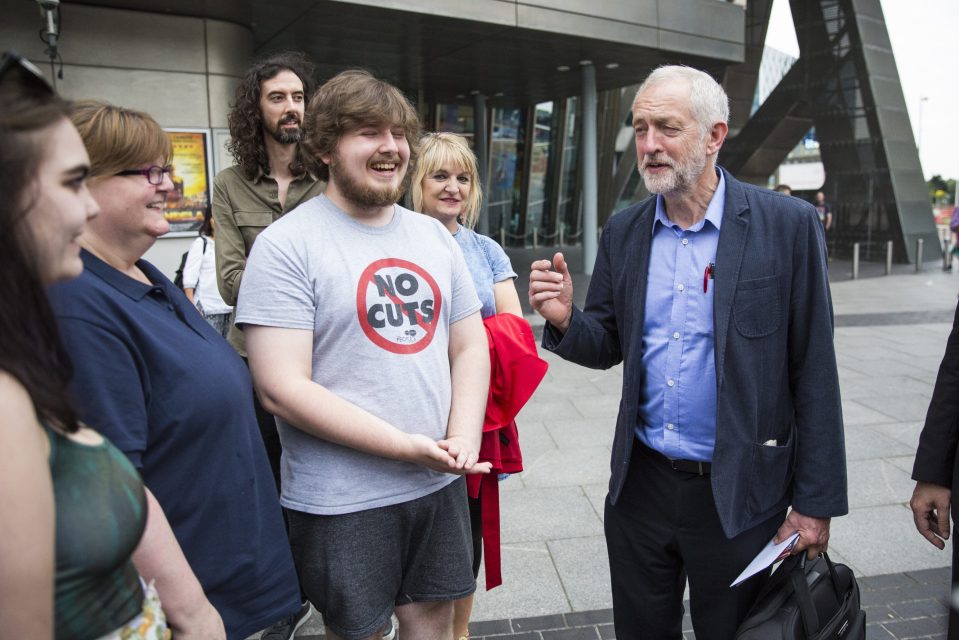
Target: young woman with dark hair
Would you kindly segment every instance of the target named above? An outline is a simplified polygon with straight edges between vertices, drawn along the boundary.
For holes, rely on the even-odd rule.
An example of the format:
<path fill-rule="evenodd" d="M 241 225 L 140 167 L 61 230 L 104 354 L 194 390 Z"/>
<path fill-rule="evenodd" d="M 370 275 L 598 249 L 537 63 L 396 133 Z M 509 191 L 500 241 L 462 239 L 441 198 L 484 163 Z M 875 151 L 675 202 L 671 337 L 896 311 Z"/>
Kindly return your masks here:
<path fill-rule="evenodd" d="M 55 318 L 45 294 L 48 285 L 78 276 L 83 269 L 78 238 L 98 208 L 86 185 L 90 161 L 79 134 L 68 118 L 69 105 L 56 96 L 31 64 L 12 52 L 0 58 L 0 300 L 0 404 L 3 408 L 0 437 L 0 638 L 72 639 L 115 638 L 146 638 L 131 631 L 146 621 L 153 638 L 162 638 L 166 628 L 155 593 L 145 593 L 131 559 L 146 523 L 146 503 L 142 482 L 129 460 L 98 433 L 80 423 L 68 399 L 67 385 L 72 374 L 69 359 L 60 341 Z"/>

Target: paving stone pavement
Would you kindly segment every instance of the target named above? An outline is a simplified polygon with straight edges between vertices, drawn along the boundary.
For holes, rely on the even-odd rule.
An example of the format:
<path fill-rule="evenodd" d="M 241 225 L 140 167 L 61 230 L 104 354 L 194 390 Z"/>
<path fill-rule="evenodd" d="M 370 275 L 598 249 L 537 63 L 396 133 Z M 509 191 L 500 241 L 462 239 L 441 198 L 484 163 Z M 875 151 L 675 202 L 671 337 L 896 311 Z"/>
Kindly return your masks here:
<path fill-rule="evenodd" d="M 959 270 L 949 273 L 928 262 L 919 274 L 900 265 L 892 276 L 848 280 L 849 264 L 831 263 L 836 345 L 843 401 L 850 496 L 850 515 L 833 520 L 829 553 L 834 560 L 849 565 L 858 577 L 868 618 L 868 640 L 945 638 L 950 554 L 936 549 L 915 532 L 907 503 L 914 484 L 910 478 L 915 449 L 957 301 Z M 567 363 L 549 353 L 542 356 L 551 364 L 546 379 L 518 419 L 527 470 L 501 483 L 503 586 L 486 593 L 481 573 L 471 627 L 474 639 L 557 640 L 613 638 L 608 569 L 602 526 L 613 422 L 617 411 L 622 376 L 621 367 L 599 372 Z M 511 251 L 522 300 L 525 296 L 526 267 L 534 257 L 550 256 L 553 250 Z M 323 638 L 319 615 L 299 632 L 299 638 Z M 574 297 L 581 305 L 589 278 L 574 273 Z M 694 637 L 688 617 L 683 625 L 687 640 Z"/>

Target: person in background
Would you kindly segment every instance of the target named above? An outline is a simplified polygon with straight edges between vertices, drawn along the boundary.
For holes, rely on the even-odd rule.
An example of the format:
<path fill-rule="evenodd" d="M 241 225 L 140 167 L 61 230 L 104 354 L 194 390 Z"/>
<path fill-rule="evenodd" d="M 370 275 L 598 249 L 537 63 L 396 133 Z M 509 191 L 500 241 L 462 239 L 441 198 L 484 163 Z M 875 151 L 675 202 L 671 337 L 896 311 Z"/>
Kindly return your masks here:
<path fill-rule="evenodd" d="M 943 549 L 950 534 L 950 515 L 956 523 L 956 509 L 952 508 L 952 497 L 959 492 L 959 395 L 959 307 L 957 307 L 953 327 L 949 335 L 920 438 L 912 474 L 916 484 L 910 503 L 917 531 L 937 548 Z M 959 589 L 959 547 L 953 535 L 952 548 L 952 589 Z M 954 607 L 949 607 L 948 640 L 959 640 L 959 616 Z"/>
<path fill-rule="evenodd" d="M 199 232 L 199 237 L 195 239 L 189 250 L 183 272 L 184 292 L 186 296 L 197 308 L 208 323 L 225 338 L 232 326 L 232 316 L 233 308 L 222 299 L 217 288 L 214 243 L 215 224 L 208 206 L 203 213 L 203 223 Z"/>
<path fill-rule="evenodd" d="M 80 277 L 52 288 L 50 294 L 63 338 L 76 367 L 72 387 L 82 419 L 98 426 L 139 469 L 147 489 L 149 510 L 146 530 L 135 560 L 143 578 L 155 581 L 176 638 L 241 640 L 283 618 L 295 616 L 300 608 L 296 577 L 271 474 L 255 420 L 248 371 L 231 347 L 202 319 L 180 290 L 142 256 L 169 227 L 163 205 L 173 186 L 169 176 L 170 141 L 156 121 L 143 112 L 93 101 L 76 103 L 72 118 L 90 154 L 90 191 L 102 209 L 80 238 L 84 271 Z"/>
<path fill-rule="evenodd" d="M 782 193 L 786 195 L 791 195 L 792 190 L 790 186 L 785 184 L 780 184 L 775 187 L 775 191 Z"/>
<path fill-rule="evenodd" d="M 822 191 L 817 191 L 814 197 L 814 205 L 817 215 L 822 226 L 827 235 L 831 228 L 833 220 L 833 216 L 830 205 L 826 202 L 824 192 Z"/>
<path fill-rule="evenodd" d="M 294 208 L 322 193 L 325 184 L 316 175 L 301 147 L 305 107 L 316 88 L 313 64 L 305 54 L 295 51 L 279 52 L 256 62 L 248 69 L 238 85 L 228 118 L 231 137 L 228 147 L 237 164 L 220 171 L 214 179 L 212 206 L 218 237 L 215 247 L 218 287 L 223 300 L 230 305 L 236 305 L 247 260 L 257 236 L 273 222 Z M 282 449 L 274 416 L 264 409 L 255 389 L 253 399 L 257 422 L 273 475 L 276 491 L 280 493 Z M 301 589 L 303 601 L 299 617 L 290 624 L 279 622 L 270 635 L 282 640 L 288 640 L 307 619 L 311 610 Z M 231 325 L 228 335 L 229 342 L 248 365 L 243 331 Z M 383 637 L 392 640 L 392 630 Z"/>
<path fill-rule="evenodd" d="M 497 242 L 472 230 L 479 215 L 482 194 L 475 157 L 464 138 L 453 133 L 430 133 L 423 136 L 418 145 L 418 157 L 411 181 L 411 193 L 413 209 L 438 220 L 453 236 L 462 251 L 482 305 L 481 316 L 484 320 L 498 313 L 508 313 L 522 317 L 522 309 L 514 284 L 515 274 L 508 257 Z M 473 578 L 478 576 L 482 555 L 482 515 L 480 497 L 468 497 L 473 554 Z M 461 640 L 469 636 L 468 626 L 472 610 L 474 594 L 454 601 L 453 638 Z"/>
<path fill-rule="evenodd" d="M 221 296 L 228 305 L 236 305 L 247 258 L 258 235 L 272 223 L 300 204 L 322 193 L 325 185 L 311 170 L 301 147 L 305 107 L 316 88 L 313 65 L 303 53 L 282 52 L 255 63 L 249 68 L 237 87 L 234 101 L 228 117 L 231 138 L 228 148 L 238 163 L 217 173 L 213 186 L 212 209 L 218 235 L 216 246 L 217 281 Z M 264 410 L 254 392 L 258 423 L 279 493 L 281 448 L 274 417 Z M 229 335 L 230 343 L 245 362 L 247 356 L 243 331 L 232 326 Z"/>
<path fill-rule="evenodd" d="M 134 561 L 147 518 L 146 494 L 133 464 L 103 436 L 82 423 L 67 396 L 72 366 L 58 334 L 55 318 L 45 293 L 48 285 L 78 276 L 83 268 L 76 239 L 99 208 L 88 189 L 89 158 L 78 132 L 69 120 L 69 104 L 59 98 L 31 64 L 12 51 L 0 58 L 0 294 L 5 302 L 0 307 L 0 404 L 0 573 L 0 639 L 89 640 L 102 637 L 157 640 L 169 636 L 154 589 L 142 587 Z"/>

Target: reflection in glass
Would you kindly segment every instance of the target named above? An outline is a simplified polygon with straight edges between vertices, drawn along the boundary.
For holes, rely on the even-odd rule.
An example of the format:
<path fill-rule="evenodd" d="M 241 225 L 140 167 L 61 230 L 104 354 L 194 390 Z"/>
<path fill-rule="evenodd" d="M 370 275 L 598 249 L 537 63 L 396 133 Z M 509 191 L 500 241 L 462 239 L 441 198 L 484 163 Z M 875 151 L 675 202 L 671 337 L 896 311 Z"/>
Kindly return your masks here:
<path fill-rule="evenodd" d="M 552 203 L 552 187 L 555 172 L 550 170 L 554 163 L 551 155 L 554 132 L 558 131 L 560 123 L 555 121 L 558 114 L 554 114 L 553 102 L 545 102 L 537 105 L 534 111 L 534 126 L 532 142 L 529 184 L 527 206 L 527 220 L 526 231 L 531 236 L 535 230 L 540 241 L 549 240 L 551 235 L 550 226 Z"/>
<path fill-rule="evenodd" d="M 506 244 L 523 246 L 523 238 L 519 233 L 520 221 L 523 161 L 525 149 L 525 116 L 523 108 L 493 108 L 492 113 L 492 131 L 490 149 L 491 166 L 489 179 L 490 187 L 488 201 L 488 207 L 490 219 L 490 233 L 495 236 L 504 231 Z"/>
<path fill-rule="evenodd" d="M 562 236 L 557 236 L 557 243 L 561 237 L 568 243 L 580 226 L 578 221 L 579 209 L 576 197 L 579 127 L 579 117 L 578 110 L 580 100 L 576 97 L 569 97 L 566 103 L 563 151 L 559 169 L 559 179 L 561 180 L 558 191 L 558 200 L 556 204 L 556 231 L 563 230 Z"/>
<path fill-rule="evenodd" d="M 475 131 L 474 120 L 474 110 L 472 105 L 446 104 L 437 104 L 436 109 L 436 131 L 456 133 L 466 137 L 472 148 Z"/>

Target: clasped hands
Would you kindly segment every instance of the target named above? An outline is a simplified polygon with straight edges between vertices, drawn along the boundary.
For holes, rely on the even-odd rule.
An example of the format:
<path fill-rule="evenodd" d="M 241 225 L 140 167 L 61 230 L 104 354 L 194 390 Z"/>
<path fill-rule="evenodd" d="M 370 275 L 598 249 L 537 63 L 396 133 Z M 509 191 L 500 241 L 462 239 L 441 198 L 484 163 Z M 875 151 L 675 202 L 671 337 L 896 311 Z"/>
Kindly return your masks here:
<path fill-rule="evenodd" d="M 433 440 L 423 434 L 409 434 L 408 439 L 409 449 L 402 459 L 421 465 L 436 471 L 458 475 L 477 474 L 489 474 L 493 465 L 489 462 L 478 462 L 478 449 L 467 437 L 454 435 L 438 441 Z"/>

